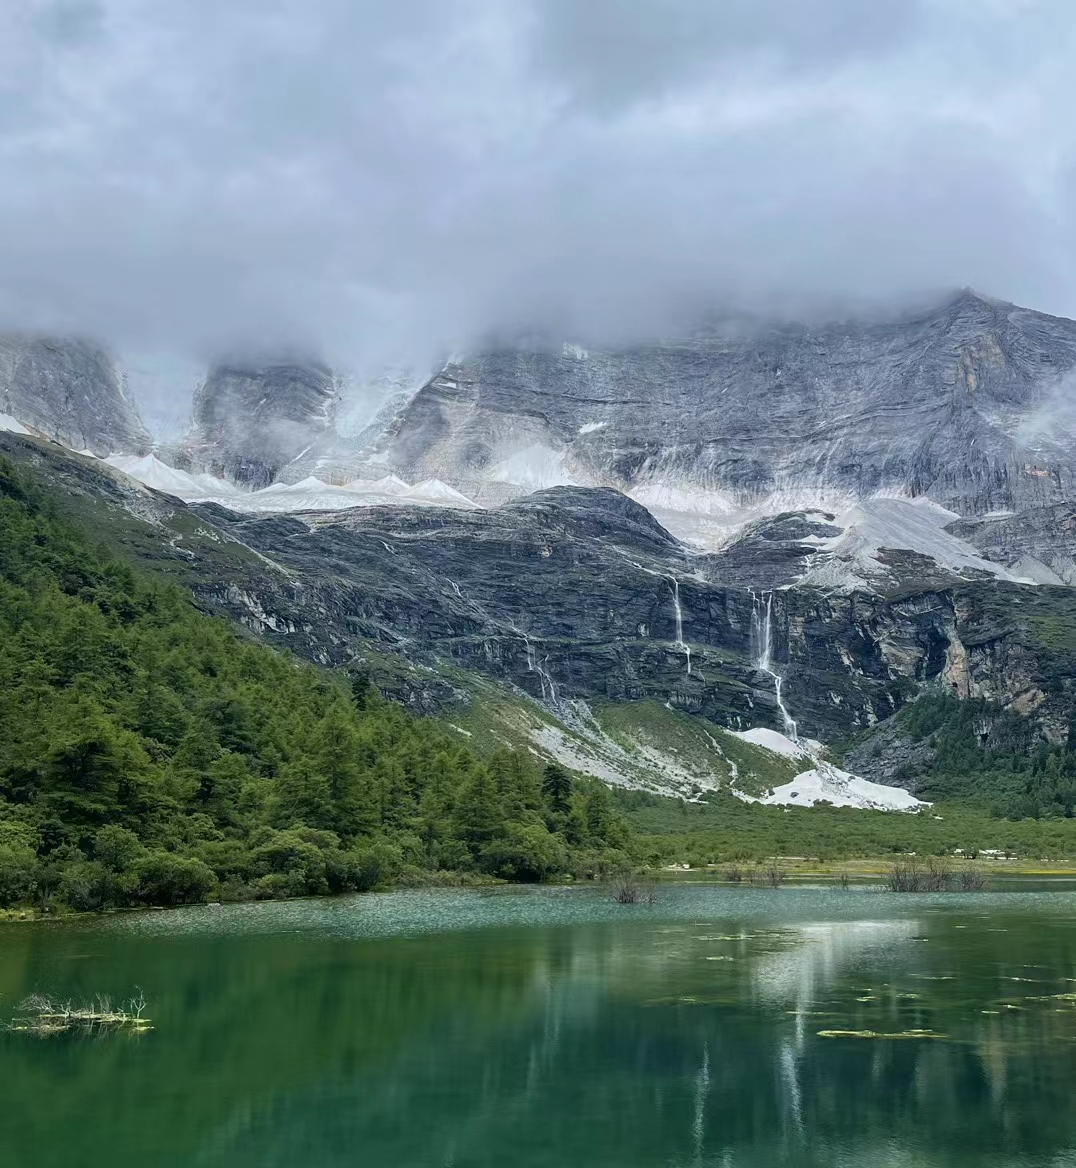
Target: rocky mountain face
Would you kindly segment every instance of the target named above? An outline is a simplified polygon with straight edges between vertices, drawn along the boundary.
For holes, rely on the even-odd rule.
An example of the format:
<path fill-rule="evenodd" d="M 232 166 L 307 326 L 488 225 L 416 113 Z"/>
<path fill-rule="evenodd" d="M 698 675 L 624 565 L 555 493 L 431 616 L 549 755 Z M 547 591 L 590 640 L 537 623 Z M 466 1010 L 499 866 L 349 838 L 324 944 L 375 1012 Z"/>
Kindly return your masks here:
<path fill-rule="evenodd" d="M 235 538 L 280 565 L 302 584 L 244 598 L 218 593 L 217 603 L 246 605 L 248 622 L 317 631 L 305 652 L 339 664 L 355 652 L 352 637 L 379 642 L 417 660 L 444 661 L 493 675 L 546 702 L 599 697 L 616 701 L 653 697 L 728 727 L 783 726 L 775 682 L 781 677 L 784 703 L 804 733 L 829 741 L 887 718 L 924 685 L 936 684 L 964 697 L 982 697 L 1039 717 L 1053 737 L 1068 733 L 1076 594 L 1065 588 L 1035 588 L 994 581 L 941 580 L 901 595 L 838 595 L 807 588 L 765 592 L 710 577 L 710 566 L 695 559 L 642 508 L 613 491 L 555 488 L 491 511 L 441 512 L 386 507 L 318 516 L 241 518 L 214 508 L 195 508 Z M 315 623 L 301 615 L 307 607 L 319 614 Z"/>
<path fill-rule="evenodd" d="M 580 699 L 618 702 L 648 698 L 734 730 L 763 725 L 781 729 L 789 711 L 803 733 L 829 742 L 882 721 L 928 685 L 990 700 L 1031 718 L 1054 741 L 1068 734 L 1076 673 L 1076 594 L 1071 589 L 949 577 L 899 594 L 838 594 L 808 587 L 767 591 L 728 581 L 706 560 L 692 555 L 639 505 L 610 489 L 554 488 L 496 509 L 473 511 L 396 506 L 274 516 L 243 515 L 214 504 L 188 505 L 138 486 L 111 468 L 17 436 L 0 434 L 0 450 L 33 462 L 111 542 L 191 586 L 206 606 L 311 659 L 338 666 L 373 659 L 385 690 L 429 712 L 447 713 L 468 700 L 462 679 L 478 674 L 556 710 Z"/>
<path fill-rule="evenodd" d="M 353 502 L 284 514 L 243 511 L 243 498 L 188 504 L 134 484 L 116 471 L 25 439 L 0 434 L 0 448 L 35 461 L 74 502 L 137 557 L 189 584 L 207 607 L 239 620 L 254 632 L 326 665 L 370 664 L 385 691 L 427 712 L 449 713 L 471 700 L 473 678 L 565 716 L 575 703 L 646 700 L 730 729 L 786 728 L 829 742 L 884 722 L 925 688 L 987 700 L 1028 720 L 1035 734 L 1057 743 L 1071 732 L 1076 651 L 1076 410 L 1067 402 L 1076 358 L 1076 324 L 966 293 L 929 312 L 889 322 L 719 330 L 630 351 L 539 350 L 487 353 L 450 366 L 380 420 L 364 469 L 416 481 L 440 478 L 487 505 L 482 509 Z M 334 434 L 334 375 L 320 364 L 216 367 L 198 395 L 189 465 L 254 488 L 315 474 L 345 482 L 362 462 Z M 862 774 L 884 780 L 900 773 L 909 745 L 881 735 L 854 757 Z"/>
<path fill-rule="evenodd" d="M 987 559 L 1007 566 L 1014 573 L 1025 573 L 1041 583 L 1073 585 L 1076 581 L 1076 504 L 1068 502 L 1028 509 L 1016 515 L 1002 515 L 981 519 L 965 519 L 954 522 L 947 529 L 953 536 L 964 540 L 979 549 Z"/>
<path fill-rule="evenodd" d="M 188 466 L 255 489 L 270 485 L 286 467 L 313 450 L 331 443 L 334 436 L 333 415 L 338 395 L 331 369 L 319 363 L 280 362 L 260 364 L 221 364 L 211 369 L 194 400 L 194 426 L 183 452 Z"/>
<path fill-rule="evenodd" d="M 449 366 L 421 391 L 381 442 L 380 458 L 400 475 L 442 478 L 478 500 L 498 501 L 526 488 L 566 483 L 613 485 L 658 508 L 722 514 L 761 507 L 772 513 L 823 500 L 858 501 L 878 492 L 928 498 L 966 517 L 1051 504 L 1076 495 L 1076 426 L 1067 379 L 1076 365 L 1076 324 L 965 292 L 938 308 L 888 321 L 757 327 L 732 326 L 630 350 L 501 351 L 485 353 Z"/>
<path fill-rule="evenodd" d="M 151 440 L 109 355 L 101 347 L 86 341 L 35 336 L 11 335 L 0 337 L 0 413 L 16 419 L 21 424 L 76 449 L 87 449 L 100 456 L 119 451 L 143 454 Z"/>

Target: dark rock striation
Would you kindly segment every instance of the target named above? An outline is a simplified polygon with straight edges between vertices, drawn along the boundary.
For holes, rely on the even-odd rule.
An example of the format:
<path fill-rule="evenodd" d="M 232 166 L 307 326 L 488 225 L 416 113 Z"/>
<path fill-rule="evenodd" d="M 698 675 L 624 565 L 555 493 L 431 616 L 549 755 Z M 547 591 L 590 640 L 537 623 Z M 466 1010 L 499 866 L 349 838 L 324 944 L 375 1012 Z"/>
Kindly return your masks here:
<path fill-rule="evenodd" d="M 546 699 L 655 697 L 728 726 L 781 725 L 771 678 L 759 666 L 760 592 L 710 579 L 698 571 L 700 564 L 658 526 L 639 522 L 633 505 L 612 493 L 552 488 L 518 504 L 486 512 L 386 508 L 264 519 L 235 516 L 214 508 L 213 518 L 227 532 L 288 570 L 302 586 L 258 595 L 257 606 L 291 625 L 305 624 L 316 631 L 294 639 L 302 652 L 336 662 L 348 660 L 350 636 L 375 641 L 405 655 L 484 671 Z M 1076 597 L 1070 591 L 989 581 L 949 583 L 895 597 L 861 593 L 837 596 L 809 588 L 774 592 L 771 597 L 773 666 L 784 676 L 784 699 L 805 732 L 828 741 L 888 717 L 926 685 L 942 685 L 963 697 L 984 697 L 1027 714 L 1050 718 L 1058 734 L 1069 713 L 1067 672 L 1075 662 Z M 293 603 L 320 614 L 314 622 L 289 610 Z"/>

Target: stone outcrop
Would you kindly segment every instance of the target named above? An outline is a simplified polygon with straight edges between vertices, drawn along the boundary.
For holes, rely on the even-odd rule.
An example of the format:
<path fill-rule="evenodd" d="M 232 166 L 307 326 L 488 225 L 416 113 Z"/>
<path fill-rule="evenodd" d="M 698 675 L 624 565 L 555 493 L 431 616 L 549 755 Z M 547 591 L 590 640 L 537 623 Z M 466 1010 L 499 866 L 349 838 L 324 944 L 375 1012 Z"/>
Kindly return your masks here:
<path fill-rule="evenodd" d="M 653 697 L 731 727 L 782 726 L 771 676 L 760 669 L 755 618 L 759 594 L 740 584 L 707 577 L 700 564 L 643 509 L 613 491 L 558 487 L 488 512 L 392 507 L 273 518 L 240 517 L 215 507 L 194 510 L 290 572 L 295 584 L 261 598 L 260 607 L 301 632 L 288 640 L 305 654 L 340 663 L 353 652 L 353 638 L 376 642 L 405 656 L 483 671 L 539 697 L 631 699 Z M 784 700 L 805 733 L 828 741 L 883 720 L 926 685 L 944 685 L 962 696 L 983 697 L 1019 710 L 1067 717 L 1066 674 L 1070 653 L 1060 634 L 1076 616 L 1076 595 L 1067 589 L 953 580 L 898 596 L 796 589 L 773 592 L 773 666 L 784 679 Z"/>
<path fill-rule="evenodd" d="M 985 557 L 1007 567 L 1012 573 L 1042 583 L 1076 585 L 1076 504 L 1066 502 L 1026 510 L 1017 515 L 1001 515 L 978 519 L 962 519 L 951 524 L 947 529 L 952 534 L 978 548 Z"/>

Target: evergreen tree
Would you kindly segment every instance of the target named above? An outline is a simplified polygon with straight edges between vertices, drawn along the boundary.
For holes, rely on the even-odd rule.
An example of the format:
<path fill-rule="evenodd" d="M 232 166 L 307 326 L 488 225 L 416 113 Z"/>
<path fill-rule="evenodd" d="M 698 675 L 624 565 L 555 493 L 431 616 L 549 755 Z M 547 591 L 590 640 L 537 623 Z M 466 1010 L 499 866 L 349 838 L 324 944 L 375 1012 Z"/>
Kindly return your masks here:
<path fill-rule="evenodd" d="M 457 813 L 457 823 L 460 836 L 471 848 L 476 855 L 495 837 L 503 821 L 496 786 L 487 768 L 483 766 L 476 766 L 471 780 L 461 790 Z"/>
<path fill-rule="evenodd" d="M 571 777 L 565 769 L 556 762 L 548 762 L 544 768 L 542 782 L 542 792 L 551 810 L 558 815 L 568 815 L 571 809 L 572 783 Z"/>
<path fill-rule="evenodd" d="M 366 710 L 375 692 L 368 670 L 355 670 L 351 676 L 350 687 L 352 700 L 357 710 Z"/>

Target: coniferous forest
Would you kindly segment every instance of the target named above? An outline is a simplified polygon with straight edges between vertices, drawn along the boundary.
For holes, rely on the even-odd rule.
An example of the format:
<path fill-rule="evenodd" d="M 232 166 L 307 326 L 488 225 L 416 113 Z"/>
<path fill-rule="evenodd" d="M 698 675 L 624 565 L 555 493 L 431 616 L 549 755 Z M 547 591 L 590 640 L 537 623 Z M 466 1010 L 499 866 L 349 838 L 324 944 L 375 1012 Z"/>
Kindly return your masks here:
<path fill-rule="evenodd" d="M 382 699 L 363 671 L 330 673 L 243 638 L 223 621 L 198 611 L 189 593 L 141 574 L 88 540 L 59 514 L 28 472 L 3 459 L 0 475 L 0 905 L 32 904 L 90 910 L 111 906 L 312 895 L 442 879 L 537 881 L 569 873 L 585 876 L 622 861 L 628 832 L 602 784 L 578 785 L 560 768 L 507 749 L 480 759 L 450 731 Z"/>

